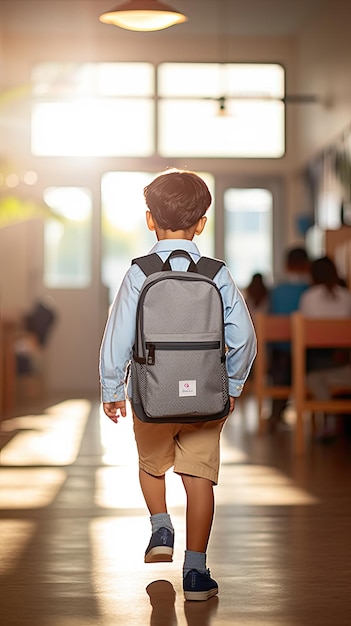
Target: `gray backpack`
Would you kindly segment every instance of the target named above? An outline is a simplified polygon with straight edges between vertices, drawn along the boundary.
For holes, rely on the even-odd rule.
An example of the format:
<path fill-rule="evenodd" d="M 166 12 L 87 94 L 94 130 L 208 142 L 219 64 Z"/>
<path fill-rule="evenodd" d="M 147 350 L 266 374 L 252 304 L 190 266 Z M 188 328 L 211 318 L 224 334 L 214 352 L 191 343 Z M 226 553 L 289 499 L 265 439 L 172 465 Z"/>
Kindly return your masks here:
<path fill-rule="evenodd" d="M 131 261 L 140 267 L 147 277 L 142 287 L 137 305 L 135 342 L 131 364 L 132 396 L 131 400 L 134 411 L 139 419 L 146 422 L 161 423 L 165 422 L 178 423 L 206 421 L 220 419 L 229 413 L 228 380 L 226 365 L 226 350 L 224 338 L 224 320 L 222 299 L 218 288 L 212 280 L 224 263 L 215 259 L 201 257 L 196 265 L 187 251 L 177 250 L 171 253 L 165 262 L 155 253 Z M 184 256 L 190 261 L 187 271 L 172 271 L 169 259 L 176 256 Z"/>

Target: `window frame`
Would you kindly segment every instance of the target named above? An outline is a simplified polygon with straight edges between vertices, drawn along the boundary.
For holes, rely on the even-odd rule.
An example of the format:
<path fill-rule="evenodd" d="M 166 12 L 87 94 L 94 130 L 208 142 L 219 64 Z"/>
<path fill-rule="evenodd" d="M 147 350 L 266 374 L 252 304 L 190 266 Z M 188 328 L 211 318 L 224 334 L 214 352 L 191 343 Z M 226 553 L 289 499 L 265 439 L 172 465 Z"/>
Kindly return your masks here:
<path fill-rule="evenodd" d="M 61 149 L 54 153 L 48 149 L 36 149 L 35 155 L 41 157 L 55 156 L 62 157 L 69 156 L 103 158 L 107 157 L 114 158 L 148 158 L 154 156 L 162 158 L 174 158 L 189 157 L 209 159 L 250 159 L 254 158 L 263 159 L 280 159 L 286 155 L 286 108 L 285 104 L 286 70 L 281 63 L 266 62 L 258 63 L 253 62 L 227 63 L 190 63 L 169 63 L 163 62 L 158 64 L 146 63 L 152 70 L 154 82 L 153 87 L 149 87 L 150 91 L 149 95 L 129 95 L 125 92 L 121 95 L 105 94 L 98 90 L 93 99 L 94 102 L 112 100 L 121 101 L 126 99 L 136 101 L 143 98 L 152 102 L 148 116 L 148 120 L 143 121 L 143 126 L 150 126 L 150 142 L 149 149 L 144 149 L 138 154 L 128 150 L 114 151 L 110 149 L 105 153 L 99 146 L 96 153 L 87 150 L 86 154 L 72 152 Z M 170 97 L 162 95 L 159 85 L 160 81 L 159 73 L 161 68 L 168 65 L 188 66 L 213 66 L 214 70 L 234 66 L 275 66 L 281 69 L 282 75 L 280 87 L 281 97 L 277 95 L 272 96 L 274 102 L 281 103 L 283 108 L 278 122 L 281 126 L 281 130 L 277 129 L 277 147 L 274 153 L 265 153 L 262 148 L 248 153 L 227 149 L 220 153 L 220 146 L 225 144 L 228 135 L 225 131 L 224 124 L 222 124 L 223 142 L 219 141 L 218 146 L 214 146 L 213 152 L 196 152 L 181 146 L 177 149 L 164 150 L 160 141 L 162 135 L 160 125 L 162 121 L 162 106 L 169 101 L 176 100 L 180 102 L 192 101 L 196 103 L 212 100 L 214 107 L 220 107 L 223 99 L 230 108 L 237 100 L 237 109 L 244 94 L 233 100 L 232 93 L 225 97 L 220 97 L 219 86 L 215 96 L 206 96 L 206 90 L 203 96 Z M 79 84 L 73 86 L 72 94 L 67 93 L 67 84 L 63 81 L 63 93 L 55 97 L 48 88 L 48 93 L 34 86 L 32 92 L 32 146 L 37 145 L 33 136 L 33 121 L 35 117 L 35 105 L 44 103 L 57 105 L 69 102 L 77 102 L 89 94 L 79 93 Z M 252 100 L 260 101 L 269 100 L 269 95 L 263 100 L 253 94 Z M 215 130 L 216 120 L 213 127 L 214 142 L 217 136 Z M 116 65 L 134 64 L 134 62 L 120 62 Z M 109 65 L 98 61 L 96 65 Z M 136 66 L 144 64 L 135 62 Z M 78 63 L 70 65 L 85 65 Z M 225 122 L 228 128 L 228 118 Z M 245 146 L 245 136 L 242 140 Z M 87 66 L 95 64 L 87 63 Z M 213 128 L 210 122 L 209 127 Z M 281 144 L 281 149 L 277 148 Z M 46 63 L 35 66 L 45 65 Z M 34 68 L 33 75 L 36 73 Z"/>

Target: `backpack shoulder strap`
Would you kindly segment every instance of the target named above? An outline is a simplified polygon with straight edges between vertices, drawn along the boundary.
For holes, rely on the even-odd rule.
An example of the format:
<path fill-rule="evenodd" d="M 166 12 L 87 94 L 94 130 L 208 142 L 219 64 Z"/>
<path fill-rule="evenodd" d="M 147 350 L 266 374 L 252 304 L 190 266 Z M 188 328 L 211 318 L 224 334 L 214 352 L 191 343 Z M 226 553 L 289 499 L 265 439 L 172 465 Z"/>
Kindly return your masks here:
<path fill-rule="evenodd" d="M 145 275 L 148 276 L 154 273 L 162 271 L 164 267 L 163 261 L 157 253 L 152 253 L 154 254 L 147 255 L 133 259 L 131 264 L 134 264 L 138 265 Z M 206 276 L 212 280 L 218 272 L 225 264 L 224 262 L 213 258 L 202 256 L 196 264 L 197 272 Z"/>
<path fill-rule="evenodd" d="M 133 259 L 131 265 L 135 264 L 139 266 L 146 276 L 148 276 L 154 273 L 158 272 L 162 270 L 163 262 L 160 257 L 157 253 L 152 253 L 154 254 L 147 255 L 137 258 Z"/>
<path fill-rule="evenodd" d="M 221 268 L 226 264 L 222 261 L 208 257 L 202 256 L 199 260 L 196 265 L 198 269 L 198 272 L 206 276 L 212 280 L 216 275 Z"/>

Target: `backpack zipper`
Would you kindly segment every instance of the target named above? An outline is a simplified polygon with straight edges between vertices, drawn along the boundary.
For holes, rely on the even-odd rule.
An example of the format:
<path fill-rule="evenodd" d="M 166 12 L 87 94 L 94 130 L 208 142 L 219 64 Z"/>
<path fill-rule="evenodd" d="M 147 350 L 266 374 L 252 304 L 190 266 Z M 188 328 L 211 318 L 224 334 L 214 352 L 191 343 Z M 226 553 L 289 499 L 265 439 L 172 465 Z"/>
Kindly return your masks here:
<path fill-rule="evenodd" d="M 179 342 L 146 342 L 145 346 L 148 351 L 147 358 L 147 365 L 155 365 L 155 350 L 174 351 L 182 351 L 207 350 L 211 350 L 220 349 L 220 341 L 193 341 L 187 342 L 183 341 Z"/>

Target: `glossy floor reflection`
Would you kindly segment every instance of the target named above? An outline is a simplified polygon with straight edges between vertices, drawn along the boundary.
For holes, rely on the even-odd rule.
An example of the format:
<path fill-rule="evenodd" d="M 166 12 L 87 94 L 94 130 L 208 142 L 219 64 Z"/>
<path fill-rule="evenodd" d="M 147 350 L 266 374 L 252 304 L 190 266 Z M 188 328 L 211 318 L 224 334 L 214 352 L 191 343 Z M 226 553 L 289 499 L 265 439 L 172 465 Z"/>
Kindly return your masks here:
<path fill-rule="evenodd" d="M 351 524 L 351 446 L 349 440 L 342 439 L 329 446 L 311 443 L 305 458 L 296 458 L 292 453 L 291 432 L 283 431 L 260 437 L 256 434 L 256 403 L 249 397 L 240 402 L 224 430 L 220 483 L 216 490 L 216 515 L 207 562 L 219 585 L 219 597 L 203 603 L 184 602 L 181 584 L 181 572 L 185 542 L 184 512 L 185 502 L 180 479 L 171 472 L 167 476 L 169 507 L 176 533 L 174 563 L 144 564 L 143 556 L 150 534 L 148 515 L 139 489 L 136 451 L 129 417 L 115 426 L 102 415 L 98 403 L 84 399 L 69 399 L 47 407 L 43 411 L 14 417 L 3 422 L 1 431 L 0 506 L 0 555 L 1 623 L 5 626 L 117 626 L 224 626 L 228 625 L 259 626 L 348 626 L 351 622 Z"/>

